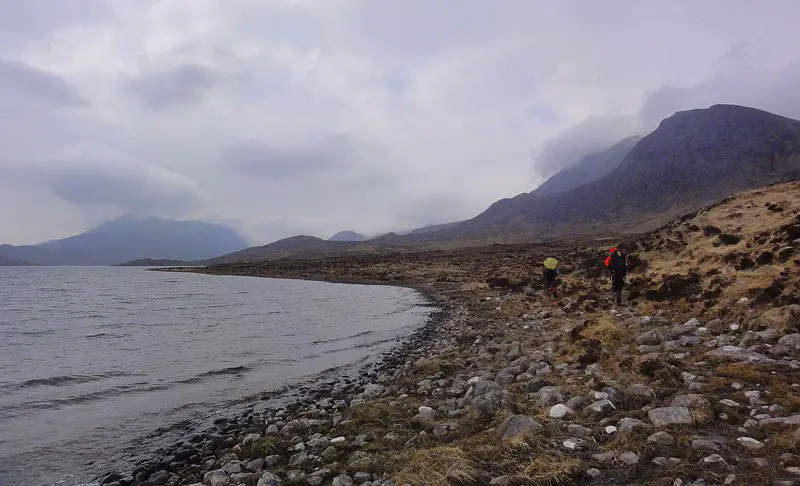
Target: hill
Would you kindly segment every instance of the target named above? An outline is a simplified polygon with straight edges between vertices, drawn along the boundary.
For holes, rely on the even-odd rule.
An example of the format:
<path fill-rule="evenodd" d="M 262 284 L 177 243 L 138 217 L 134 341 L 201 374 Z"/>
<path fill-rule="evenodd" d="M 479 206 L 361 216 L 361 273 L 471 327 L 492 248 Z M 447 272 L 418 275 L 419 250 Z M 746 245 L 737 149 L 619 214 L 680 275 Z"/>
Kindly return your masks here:
<path fill-rule="evenodd" d="M 353 231 L 345 230 L 337 233 L 328 239 L 328 241 L 363 241 L 367 238 L 364 235 Z"/>
<path fill-rule="evenodd" d="M 181 260 L 159 259 L 141 259 L 128 261 L 115 266 L 133 266 L 156 267 L 167 267 L 188 266 L 189 264 Z"/>
<path fill-rule="evenodd" d="M 30 262 L 22 259 L 8 257 L 0 256 L 0 266 L 35 266 L 36 264 Z"/>
<path fill-rule="evenodd" d="M 498 201 L 477 217 L 453 228 L 433 234 L 439 239 L 456 239 L 498 234 L 537 235 L 551 238 L 579 234 L 599 234 L 616 231 L 642 231 L 655 228 L 675 216 L 721 199 L 734 192 L 767 185 L 775 182 L 794 179 L 800 175 L 800 122 L 756 109 L 732 105 L 716 105 L 706 109 L 679 112 L 662 121 L 657 129 L 637 142 L 617 168 L 598 180 L 558 194 L 525 193 L 514 198 Z"/>
<path fill-rule="evenodd" d="M 0 256 L 24 260 L 41 265 L 112 265 L 144 258 L 180 260 L 200 260 L 227 253 L 246 247 L 246 242 L 232 230 L 222 225 L 193 221 L 179 221 L 156 218 L 143 219 L 126 216 L 101 225 L 93 229 L 75 236 L 36 245 L 15 246 L 9 245 L 0 245 Z"/>
<path fill-rule="evenodd" d="M 551 177 L 537 188 L 531 194 L 545 195 L 558 194 L 598 180 L 617 168 L 635 145 L 642 137 L 634 136 L 625 139 L 602 151 L 587 155 L 576 163 L 563 169 Z"/>

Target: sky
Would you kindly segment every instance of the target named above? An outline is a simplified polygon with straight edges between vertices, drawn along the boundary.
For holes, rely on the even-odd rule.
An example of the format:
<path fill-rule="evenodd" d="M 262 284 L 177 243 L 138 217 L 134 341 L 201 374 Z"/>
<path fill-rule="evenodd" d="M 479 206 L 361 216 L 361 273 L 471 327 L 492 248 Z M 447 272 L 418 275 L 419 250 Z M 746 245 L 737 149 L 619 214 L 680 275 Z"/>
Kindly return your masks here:
<path fill-rule="evenodd" d="M 800 119 L 800 29 L 800 1 L 723 0 L 656 2 L 627 1 L 343 0 L 0 0 L 0 243 L 25 244 L 72 235 L 124 214 L 226 223 L 259 245 L 297 233 L 326 237 L 345 229 L 377 234 L 474 217 L 495 200 L 530 191 L 560 169 L 627 136 L 648 132 L 676 111 L 726 103 L 744 104 Z"/>

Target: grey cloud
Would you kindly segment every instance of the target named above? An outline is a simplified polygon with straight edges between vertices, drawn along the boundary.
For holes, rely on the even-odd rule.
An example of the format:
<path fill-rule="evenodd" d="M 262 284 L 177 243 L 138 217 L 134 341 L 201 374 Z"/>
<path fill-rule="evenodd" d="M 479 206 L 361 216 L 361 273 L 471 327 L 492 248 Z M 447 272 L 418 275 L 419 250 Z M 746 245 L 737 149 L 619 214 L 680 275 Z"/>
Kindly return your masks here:
<path fill-rule="evenodd" d="M 243 176 L 278 180 L 301 179 L 323 174 L 328 174 L 334 171 L 341 174 L 363 162 L 365 154 L 371 149 L 368 145 L 359 143 L 346 136 L 333 136 L 316 140 L 304 145 L 273 145 L 255 141 L 242 142 L 223 151 L 222 157 L 227 165 Z"/>
<path fill-rule="evenodd" d="M 101 0 L 3 0 L 0 4 L 0 40 L 4 42 L 4 47 L 11 47 L 15 44 L 23 44 L 34 43 L 48 37 L 56 30 L 78 24 L 86 25 L 100 22 L 107 19 L 110 13 L 109 2 Z"/>
<path fill-rule="evenodd" d="M 195 64 L 185 64 L 173 69 L 146 73 L 129 81 L 128 86 L 130 91 L 145 105 L 153 109 L 159 109 L 190 104 L 201 99 L 205 91 L 214 87 L 215 75 L 206 67 Z"/>
<path fill-rule="evenodd" d="M 57 195 L 79 207 L 90 208 L 114 208 L 130 214 L 179 216 L 196 209 L 201 202 L 202 198 L 196 183 L 185 177 L 165 169 L 141 163 L 110 153 L 104 154 L 100 151 L 90 151 L 84 154 L 70 155 L 26 164 L 15 171 L 28 180 L 47 186 Z"/>
<path fill-rule="evenodd" d="M 88 101 L 80 95 L 76 89 L 61 77 L 21 62 L 0 59 L 0 92 L 3 96 L 3 102 L 18 102 L 21 98 L 28 102 L 33 102 L 55 106 L 81 106 L 88 105 Z"/>

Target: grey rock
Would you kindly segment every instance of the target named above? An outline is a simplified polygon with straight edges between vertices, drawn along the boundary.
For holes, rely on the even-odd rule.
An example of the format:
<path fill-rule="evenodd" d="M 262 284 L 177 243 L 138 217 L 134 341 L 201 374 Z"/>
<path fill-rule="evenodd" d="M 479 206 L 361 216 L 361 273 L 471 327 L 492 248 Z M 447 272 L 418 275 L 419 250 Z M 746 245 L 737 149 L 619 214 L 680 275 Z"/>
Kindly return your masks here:
<path fill-rule="evenodd" d="M 226 473 L 230 475 L 237 474 L 243 472 L 242 465 L 240 461 L 232 461 L 227 464 L 222 468 Z"/>
<path fill-rule="evenodd" d="M 661 467 L 674 467 L 683 462 L 678 458 L 655 457 L 651 462 Z"/>
<path fill-rule="evenodd" d="M 618 453 L 614 451 L 609 451 L 611 452 L 593 454 L 591 457 L 596 461 L 601 464 L 606 464 L 610 463 L 617 458 Z"/>
<path fill-rule="evenodd" d="M 671 446 L 675 443 L 675 439 L 672 435 L 664 431 L 660 431 L 654 434 L 653 434 L 647 438 L 647 443 L 655 445 L 659 447 L 667 447 Z"/>
<path fill-rule="evenodd" d="M 633 452 L 626 452 L 618 455 L 618 460 L 625 464 L 630 466 L 638 464 L 640 459 L 639 455 Z"/>
<path fill-rule="evenodd" d="M 213 470 L 206 473 L 203 478 L 203 484 L 207 486 L 225 486 L 231 482 L 228 476 L 223 470 L 219 469 L 217 470 Z"/>
<path fill-rule="evenodd" d="M 590 468 L 586 471 L 586 475 L 592 479 L 596 479 L 600 477 L 602 474 L 600 470 L 596 468 Z"/>
<path fill-rule="evenodd" d="M 352 478 L 348 475 L 342 474 L 342 475 L 335 477 L 332 482 L 332 486 L 354 486 L 354 482 Z"/>
<path fill-rule="evenodd" d="M 703 395 L 695 394 L 686 394 L 677 396 L 672 400 L 671 405 L 673 407 L 686 407 L 690 409 L 711 409 L 711 404 Z"/>
<path fill-rule="evenodd" d="M 559 387 L 553 386 L 547 386 L 542 388 L 537 392 L 538 396 L 537 404 L 541 407 L 547 407 L 555 405 L 559 403 L 563 402 L 563 396 L 561 392 Z"/>
<path fill-rule="evenodd" d="M 308 454 L 305 452 L 299 452 L 299 453 L 292 455 L 287 465 L 292 468 L 301 468 L 308 464 L 309 460 Z"/>
<path fill-rule="evenodd" d="M 559 419 L 563 418 L 568 415 L 574 413 L 571 409 L 565 405 L 561 404 L 557 404 L 550 408 L 548 413 L 550 418 L 555 418 Z"/>
<path fill-rule="evenodd" d="M 708 440 L 700 439 L 694 439 L 691 444 L 693 450 L 700 452 L 719 452 L 720 450 L 718 445 L 712 441 Z"/>
<path fill-rule="evenodd" d="M 768 459 L 764 458 L 752 458 L 747 461 L 754 466 L 761 469 L 767 469 L 771 467 L 770 461 Z"/>
<path fill-rule="evenodd" d="M 577 437 L 585 437 L 591 434 L 591 430 L 583 426 L 576 424 L 569 424 L 567 428 L 568 433 L 572 436 Z"/>
<path fill-rule="evenodd" d="M 795 350 L 800 349 L 800 333 L 792 333 L 782 337 L 778 340 L 778 344 L 785 346 L 790 349 Z"/>
<path fill-rule="evenodd" d="M 635 340 L 638 345 L 647 345 L 649 346 L 661 344 L 662 338 L 656 331 L 652 330 L 643 333 L 636 337 Z"/>
<path fill-rule="evenodd" d="M 705 327 L 709 329 L 712 333 L 716 335 L 723 334 L 727 331 L 727 326 L 722 320 L 717 318 L 707 323 Z"/>
<path fill-rule="evenodd" d="M 324 476 L 314 474 L 309 476 L 306 479 L 306 483 L 310 486 L 320 486 L 322 485 L 324 481 Z"/>
<path fill-rule="evenodd" d="M 702 459 L 701 464 L 710 467 L 718 469 L 727 469 L 731 466 L 718 454 L 712 454 Z"/>
<path fill-rule="evenodd" d="M 642 399 L 650 400 L 656 397 L 655 391 L 651 388 L 641 384 L 632 384 L 627 389 L 627 393 L 632 396 Z"/>
<path fill-rule="evenodd" d="M 670 328 L 670 335 L 673 339 L 677 339 L 683 336 L 694 334 L 698 327 L 689 323 L 685 323 L 687 324 L 676 325 Z"/>
<path fill-rule="evenodd" d="M 605 415 L 609 414 L 615 410 L 613 403 L 607 399 L 603 399 L 595 402 L 588 406 L 584 411 L 585 413 L 589 413 L 597 415 Z"/>
<path fill-rule="evenodd" d="M 632 432 L 638 428 L 647 428 L 647 424 L 639 420 L 630 418 L 622 418 L 617 425 L 619 434 L 626 434 Z"/>
<path fill-rule="evenodd" d="M 800 426 L 800 414 L 796 414 L 791 416 L 765 419 L 758 422 L 759 426 L 765 427 L 786 428 L 791 428 L 795 427 Z"/>
<path fill-rule="evenodd" d="M 747 437 L 741 437 L 737 438 L 737 443 L 738 443 L 747 449 L 753 451 L 762 449 L 765 445 L 763 443 L 753 438 Z"/>
<path fill-rule="evenodd" d="M 157 485 L 162 485 L 166 483 L 169 478 L 169 472 L 161 470 L 154 473 L 150 475 L 149 481 L 153 484 L 159 486 Z"/>
<path fill-rule="evenodd" d="M 585 401 L 581 396 L 577 396 L 570 398 L 566 403 L 567 407 L 574 411 L 580 410 L 584 405 Z"/>
<path fill-rule="evenodd" d="M 306 479 L 306 475 L 305 471 L 299 470 L 291 470 L 286 474 L 287 480 L 291 483 L 298 483 Z"/>
<path fill-rule="evenodd" d="M 280 462 L 282 458 L 281 456 L 276 454 L 277 455 L 272 455 L 264 457 L 264 461 L 265 467 L 271 468 L 275 466 Z"/>
<path fill-rule="evenodd" d="M 259 472 L 263 469 L 264 465 L 264 460 L 263 458 L 259 458 L 254 460 L 247 463 L 245 467 L 248 471 L 255 473 Z"/>
<path fill-rule="evenodd" d="M 694 421 L 690 410 L 686 407 L 664 407 L 651 410 L 648 413 L 648 418 L 655 427 L 662 427 L 675 424 L 692 424 Z"/>
<path fill-rule="evenodd" d="M 261 435 L 259 434 L 247 434 L 243 440 L 242 442 L 242 446 L 248 446 L 254 443 L 260 439 L 261 439 Z"/>
<path fill-rule="evenodd" d="M 384 391 L 384 387 L 380 385 L 376 384 L 369 384 L 365 386 L 363 394 L 364 398 L 375 398 L 381 395 Z"/>
<path fill-rule="evenodd" d="M 510 440 L 522 436 L 535 435 L 543 429 L 543 426 L 531 417 L 523 415 L 511 415 L 497 428 L 496 432 L 497 436 L 503 440 Z"/>
<path fill-rule="evenodd" d="M 731 361 L 765 364 L 772 364 L 776 361 L 757 352 L 747 349 L 734 346 L 723 346 L 721 347 L 704 354 L 709 357 Z"/>

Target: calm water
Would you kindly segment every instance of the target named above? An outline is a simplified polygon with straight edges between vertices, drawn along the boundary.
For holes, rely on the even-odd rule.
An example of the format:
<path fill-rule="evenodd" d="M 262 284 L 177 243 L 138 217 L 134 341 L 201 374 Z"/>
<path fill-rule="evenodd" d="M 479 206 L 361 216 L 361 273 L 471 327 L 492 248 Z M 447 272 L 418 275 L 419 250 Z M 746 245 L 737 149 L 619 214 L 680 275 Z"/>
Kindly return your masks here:
<path fill-rule="evenodd" d="M 429 309 L 420 295 L 407 289 L 254 278 L 152 272 L 137 268 L 0 267 L 0 486 L 50 484 L 60 481 L 70 484 L 87 478 L 135 450 L 147 447 L 133 442 L 164 426 L 207 415 L 260 392 L 274 390 L 330 368 L 350 365 L 374 358 L 426 319 Z"/>

